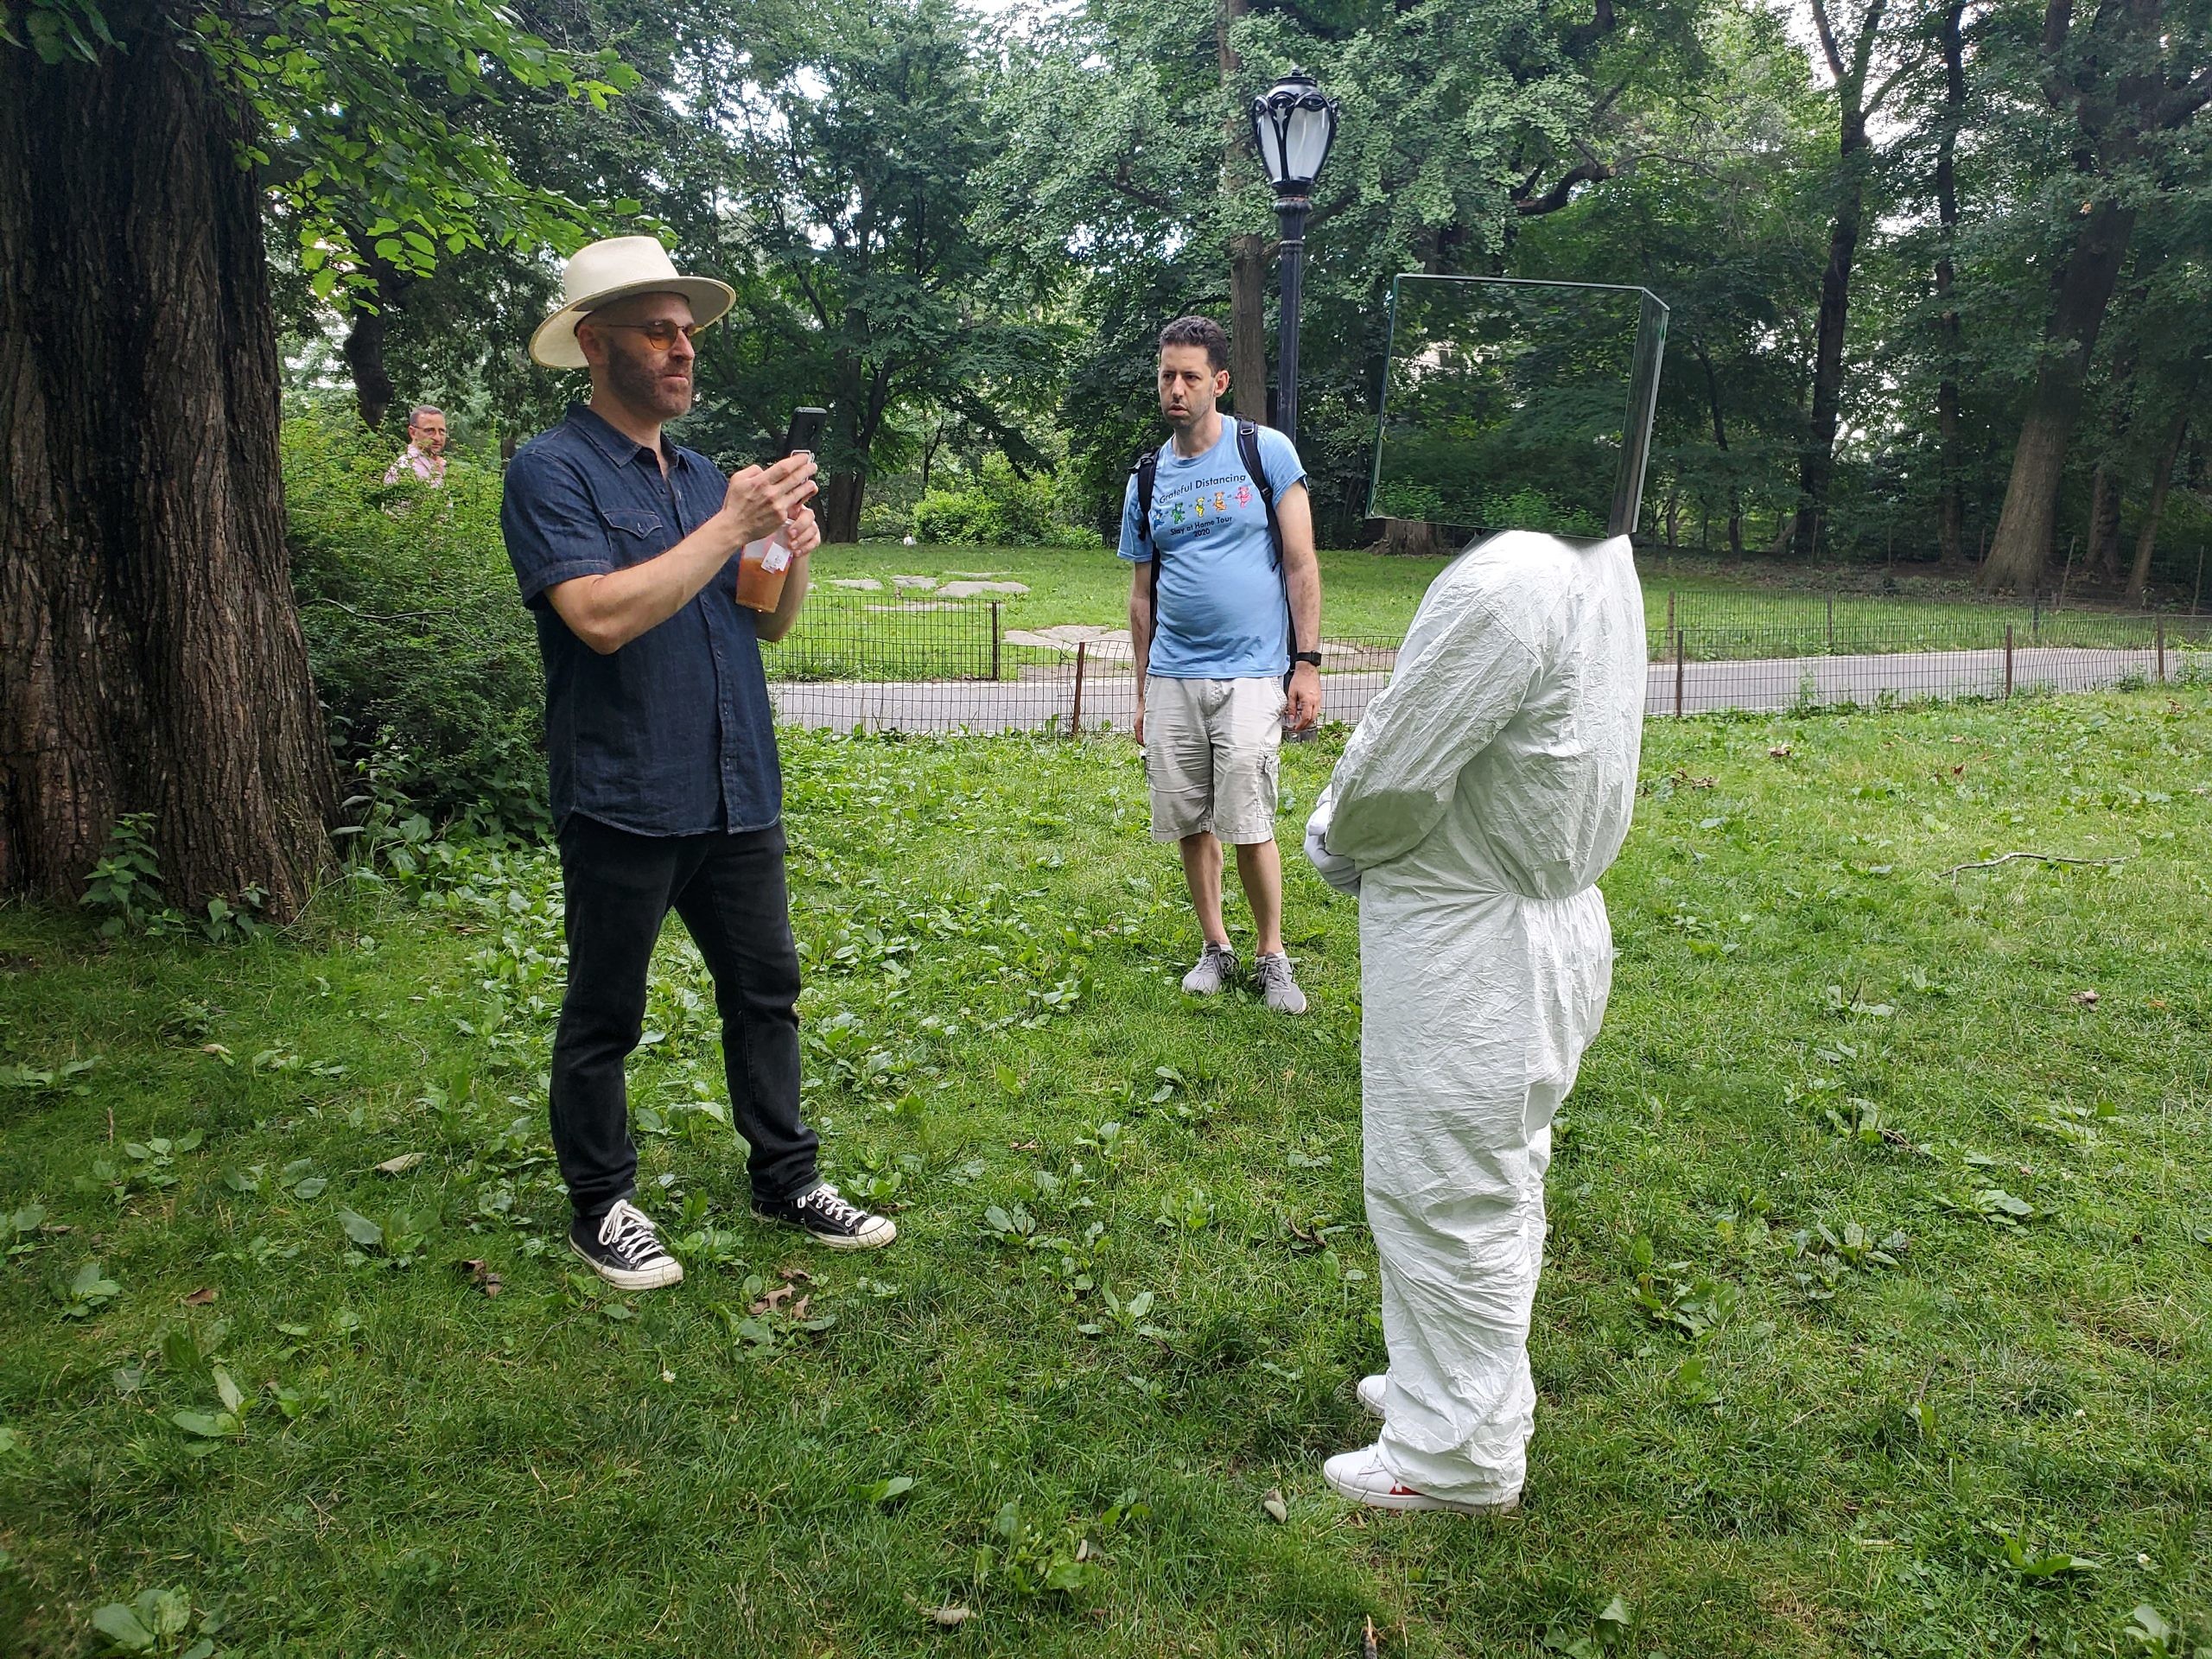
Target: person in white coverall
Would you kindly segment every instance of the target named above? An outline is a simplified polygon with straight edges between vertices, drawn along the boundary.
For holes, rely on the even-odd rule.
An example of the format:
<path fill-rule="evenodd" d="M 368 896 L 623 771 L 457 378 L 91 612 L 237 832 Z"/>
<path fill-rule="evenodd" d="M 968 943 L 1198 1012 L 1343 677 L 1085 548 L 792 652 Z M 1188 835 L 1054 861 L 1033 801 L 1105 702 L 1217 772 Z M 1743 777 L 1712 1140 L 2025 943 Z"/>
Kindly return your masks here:
<path fill-rule="evenodd" d="M 1601 1021 L 1610 988 L 1613 944 L 1598 880 L 1624 843 L 1635 796 L 1647 670 L 1643 601 L 1627 537 L 1581 544 L 1530 532 L 1506 532 L 1477 544 L 1446 569 L 1424 596 L 1389 684 L 1368 708 L 1313 817 L 1306 849 L 1326 880 L 1359 896 L 1362 956 L 1364 1190 L 1378 1254 L 1389 1372 L 1360 1383 L 1359 1398 L 1382 1422 L 1376 1444 L 1327 1460 L 1325 1478 L 1343 1495 L 1380 1508 L 1507 1511 L 1520 1503 L 1535 1400 L 1526 1349 L 1546 1230 L 1543 1189 L 1554 1117 Z"/>

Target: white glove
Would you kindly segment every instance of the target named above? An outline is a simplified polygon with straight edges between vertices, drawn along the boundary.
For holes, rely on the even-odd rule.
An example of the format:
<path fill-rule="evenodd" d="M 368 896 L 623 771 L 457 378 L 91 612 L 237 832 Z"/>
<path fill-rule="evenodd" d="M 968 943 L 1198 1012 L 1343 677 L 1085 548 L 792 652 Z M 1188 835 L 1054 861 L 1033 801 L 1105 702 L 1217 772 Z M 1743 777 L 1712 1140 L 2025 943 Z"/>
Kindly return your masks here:
<path fill-rule="evenodd" d="M 1336 891 L 1357 897 L 1360 888 L 1361 869 L 1349 859 L 1330 852 L 1325 839 L 1333 810 L 1332 787 L 1323 791 L 1309 818 L 1304 838 L 1305 853 L 1324 880 Z"/>

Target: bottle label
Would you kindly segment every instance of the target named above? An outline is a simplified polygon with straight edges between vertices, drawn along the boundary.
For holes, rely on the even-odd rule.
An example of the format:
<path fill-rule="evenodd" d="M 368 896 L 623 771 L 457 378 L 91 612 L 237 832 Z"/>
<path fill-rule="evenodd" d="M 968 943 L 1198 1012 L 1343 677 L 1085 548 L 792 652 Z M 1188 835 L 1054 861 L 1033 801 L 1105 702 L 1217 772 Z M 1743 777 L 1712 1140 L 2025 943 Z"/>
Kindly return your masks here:
<path fill-rule="evenodd" d="M 761 562 L 763 569 L 769 573 L 781 573 L 787 569 L 791 562 L 791 553 L 787 548 L 772 543 L 765 550 Z"/>

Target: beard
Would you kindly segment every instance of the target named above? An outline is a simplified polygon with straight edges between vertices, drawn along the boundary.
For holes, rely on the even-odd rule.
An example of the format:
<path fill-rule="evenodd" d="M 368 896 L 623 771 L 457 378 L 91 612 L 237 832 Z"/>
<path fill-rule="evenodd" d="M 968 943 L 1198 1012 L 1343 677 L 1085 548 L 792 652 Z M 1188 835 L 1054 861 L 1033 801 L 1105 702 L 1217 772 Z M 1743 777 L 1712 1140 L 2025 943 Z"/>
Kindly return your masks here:
<path fill-rule="evenodd" d="M 694 386 L 690 365 L 677 372 L 667 356 L 655 356 L 640 348 L 634 353 L 618 346 L 609 354 L 607 376 L 611 388 L 624 403 L 642 411 L 648 411 L 664 420 L 679 416 L 689 411 L 694 400 Z"/>

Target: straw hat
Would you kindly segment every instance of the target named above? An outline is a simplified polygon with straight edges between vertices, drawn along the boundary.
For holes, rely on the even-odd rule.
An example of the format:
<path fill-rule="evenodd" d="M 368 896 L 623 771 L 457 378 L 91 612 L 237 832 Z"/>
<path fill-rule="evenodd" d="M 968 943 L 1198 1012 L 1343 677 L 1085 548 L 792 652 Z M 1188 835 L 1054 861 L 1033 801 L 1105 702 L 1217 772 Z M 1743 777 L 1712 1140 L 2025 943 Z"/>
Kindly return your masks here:
<path fill-rule="evenodd" d="M 565 264 L 563 275 L 564 304 L 537 327 L 530 342 L 530 353 L 537 363 L 553 368 L 579 369 L 588 365 L 575 336 L 576 323 L 596 308 L 632 295 L 667 292 L 680 295 L 691 302 L 695 321 L 702 327 L 721 318 L 734 304 L 734 290 L 719 280 L 679 275 L 660 242 L 652 236 L 626 236 L 600 240 L 583 246 Z"/>

